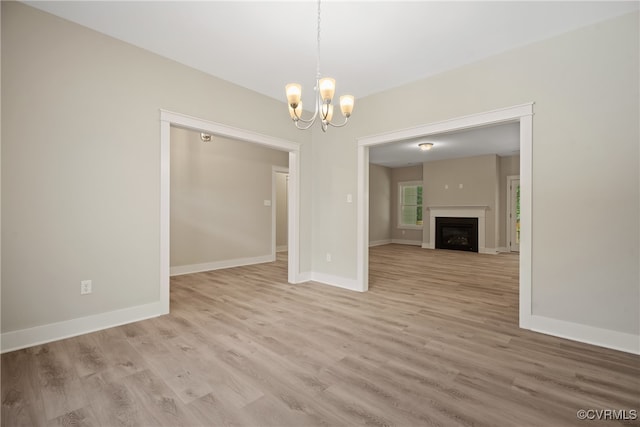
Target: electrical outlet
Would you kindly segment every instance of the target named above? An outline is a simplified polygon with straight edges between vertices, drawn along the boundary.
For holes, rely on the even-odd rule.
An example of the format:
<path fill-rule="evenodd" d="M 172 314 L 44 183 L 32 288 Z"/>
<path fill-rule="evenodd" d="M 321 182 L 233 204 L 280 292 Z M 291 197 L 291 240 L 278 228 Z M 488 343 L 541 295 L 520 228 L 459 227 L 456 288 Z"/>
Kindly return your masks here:
<path fill-rule="evenodd" d="M 88 294 L 92 293 L 92 281 L 90 280 L 84 280 L 82 281 L 81 282 L 81 286 L 80 293 L 81 295 Z"/>
<path fill-rule="evenodd" d="M 332 260 L 331 254 L 330 253 L 326 253 L 326 260 L 327 262 L 331 262 Z"/>

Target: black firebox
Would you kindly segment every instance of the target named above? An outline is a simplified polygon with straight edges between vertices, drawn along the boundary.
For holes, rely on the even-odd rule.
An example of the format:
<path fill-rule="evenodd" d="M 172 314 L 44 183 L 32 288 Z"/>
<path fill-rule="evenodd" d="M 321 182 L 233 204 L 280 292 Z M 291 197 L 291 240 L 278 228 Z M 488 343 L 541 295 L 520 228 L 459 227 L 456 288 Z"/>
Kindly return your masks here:
<path fill-rule="evenodd" d="M 436 217 L 435 222 L 435 245 L 436 249 L 445 249 L 478 252 L 478 218 L 441 217 Z"/>

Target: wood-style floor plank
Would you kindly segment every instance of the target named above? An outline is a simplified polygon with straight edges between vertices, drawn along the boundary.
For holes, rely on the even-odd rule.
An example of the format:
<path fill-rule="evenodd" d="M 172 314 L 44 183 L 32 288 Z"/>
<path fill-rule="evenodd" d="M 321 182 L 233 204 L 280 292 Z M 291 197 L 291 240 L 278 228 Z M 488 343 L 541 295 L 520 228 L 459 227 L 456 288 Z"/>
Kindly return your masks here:
<path fill-rule="evenodd" d="M 2 405 L 1 414 L 2 426 L 10 426 L 14 425 L 25 426 L 35 426 L 46 425 L 47 420 L 44 409 L 37 371 L 32 349 L 26 349 L 2 355 L 1 366 L 1 385 Z"/>
<path fill-rule="evenodd" d="M 518 329 L 518 258 L 516 254 L 487 255 L 452 251 L 426 250 L 410 246 L 388 245 L 370 249 L 370 292 L 358 293 L 316 283 L 293 285 L 287 283 L 286 254 L 279 254 L 277 262 L 174 277 L 171 281 L 171 311 L 169 315 L 2 355 L 2 426 L 293 426 L 533 426 L 640 425 L 640 420 L 580 421 L 575 414 L 580 409 L 640 410 L 640 357 L 633 355 Z"/>

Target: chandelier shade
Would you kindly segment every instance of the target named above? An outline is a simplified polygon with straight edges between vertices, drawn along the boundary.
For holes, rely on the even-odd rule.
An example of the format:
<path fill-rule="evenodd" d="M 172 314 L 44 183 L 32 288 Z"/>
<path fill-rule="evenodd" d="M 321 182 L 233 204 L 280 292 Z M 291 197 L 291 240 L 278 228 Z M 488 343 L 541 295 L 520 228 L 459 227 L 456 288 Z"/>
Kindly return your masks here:
<path fill-rule="evenodd" d="M 319 80 L 319 84 L 320 90 L 320 94 L 322 101 L 326 103 L 330 103 L 334 96 L 335 92 L 335 79 L 326 77 Z"/>
<path fill-rule="evenodd" d="M 339 98 L 340 111 L 344 117 L 344 122 L 337 124 L 332 122 L 334 109 L 333 102 L 336 86 L 335 79 L 328 77 L 321 77 L 320 70 L 320 19 L 321 15 L 320 0 L 318 0 L 317 17 L 317 70 L 315 92 L 315 109 L 313 115 L 309 118 L 303 118 L 302 97 L 302 88 L 300 84 L 296 83 L 290 83 L 285 86 L 286 95 L 288 106 L 289 114 L 296 127 L 303 130 L 308 129 L 314 124 L 319 117 L 322 130 L 326 132 L 328 126 L 337 127 L 342 127 L 346 124 L 353 111 L 355 100 L 354 95 L 344 95 Z"/>
<path fill-rule="evenodd" d="M 355 101 L 354 96 L 350 95 L 344 95 L 340 97 L 340 105 L 342 113 L 346 118 L 350 117 L 351 114 L 353 110 Z"/>
<path fill-rule="evenodd" d="M 291 83 L 285 86 L 287 99 L 289 106 L 295 109 L 300 103 L 301 99 L 301 93 L 302 89 L 300 84 L 295 83 Z"/>

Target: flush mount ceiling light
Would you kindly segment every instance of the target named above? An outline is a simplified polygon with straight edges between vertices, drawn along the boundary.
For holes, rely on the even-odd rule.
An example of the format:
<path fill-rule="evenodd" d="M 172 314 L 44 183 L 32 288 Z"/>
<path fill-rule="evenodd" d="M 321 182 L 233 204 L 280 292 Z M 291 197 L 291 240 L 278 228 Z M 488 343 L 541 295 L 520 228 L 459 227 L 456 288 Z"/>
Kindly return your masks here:
<path fill-rule="evenodd" d="M 317 23 L 317 69 L 315 93 L 315 111 L 312 117 L 308 119 L 302 117 L 303 111 L 301 99 L 301 85 L 297 83 L 291 83 L 285 86 L 288 105 L 289 113 L 296 127 L 303 130 L 308 129 L 313 125 L 318 117 L 320 117 L 322 130 L 326 133 L 328 126 L 339 127 L 345 126 L 354 108 L 354 97 L 351 95 L 344 95 L 340 97 L 340 109 L 345 118 L 344 122 L 340 124 L 332 124 L 333 112 L 332 100 L 335 92 L 335 79 L 327 77 L 321 79 L 320 68 L 320 0 L 318 0 Z"/>
<path fill-rule="evenodd" d="M 432 143 L 421 143 L 417 146 L 419 146 L 420 150 L 425 151 L 431 150 L 432 149 L 434 144 Z"/>

